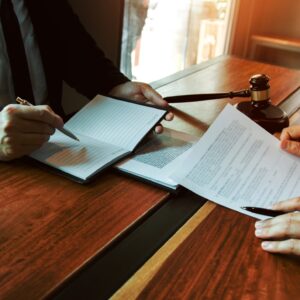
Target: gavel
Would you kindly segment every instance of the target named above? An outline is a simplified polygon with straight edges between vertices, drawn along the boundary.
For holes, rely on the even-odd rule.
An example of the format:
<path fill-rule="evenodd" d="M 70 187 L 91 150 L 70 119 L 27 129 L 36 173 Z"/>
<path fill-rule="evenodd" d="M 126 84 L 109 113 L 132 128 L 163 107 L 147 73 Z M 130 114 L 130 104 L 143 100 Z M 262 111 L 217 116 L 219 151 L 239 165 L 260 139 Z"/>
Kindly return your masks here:
<path fill-rule="evenodd" d="M 250 83 L 250 88 L 239 91 L 233 91 L 226 93 L 216 93 L 202 94 L 182 95 L 167 97 L 164 99 L 170 103 L 194 102 L 218 99 L 241 97 L 243 98 L 247 97 L 251 97 L 251 101 L 241 102 L 236 105 L 237 109 L 238 109 L 258 124 L 271 133 L 279 132 L 284 128 L 289 126 L 289 120 L 287 114 L 282 110 L 280 108 L 273 105 L 270 100 L 270 87 L 269 82 L 270 78 L 264 74 L 257 74 L 252 76 L 249 81 Z"/>

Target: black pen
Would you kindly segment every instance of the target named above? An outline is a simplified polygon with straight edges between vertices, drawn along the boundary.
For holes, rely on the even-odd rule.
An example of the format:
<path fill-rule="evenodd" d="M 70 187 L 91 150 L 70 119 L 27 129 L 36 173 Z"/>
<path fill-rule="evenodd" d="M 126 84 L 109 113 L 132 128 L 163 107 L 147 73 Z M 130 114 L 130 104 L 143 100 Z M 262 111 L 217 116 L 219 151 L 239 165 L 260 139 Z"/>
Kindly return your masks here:
<path fill-rule="evenodd" d="M 286 213 L 288 213 L 283 211 L 277 210 L 273 210 L 264 208 L 256 207 L 240 207 L 243 209 L 250 212 L 254 213 L 268 216 L 273 217 L 275 217 Z"/>

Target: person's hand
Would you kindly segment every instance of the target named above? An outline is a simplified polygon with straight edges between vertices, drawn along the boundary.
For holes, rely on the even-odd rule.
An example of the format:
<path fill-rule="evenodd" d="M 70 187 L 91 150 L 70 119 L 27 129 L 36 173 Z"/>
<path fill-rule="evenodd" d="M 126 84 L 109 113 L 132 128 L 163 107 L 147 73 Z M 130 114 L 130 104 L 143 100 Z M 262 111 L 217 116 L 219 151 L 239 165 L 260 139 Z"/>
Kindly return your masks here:
<path fill-rule="evenodd" d="M 273 205 L 272 209 L 277 210 L 281 210 L 287 212 L 286 214 L 276 217 L 262 221 L 256 222 L 255 227 L 256 228 L 255 235 L 259 238 L 264 239 L 261 245 L 264 250 L 269 252 L 276 253 L 289 254 L 300 255 L 300 213 L 297 211 L 300 211 L 300 197 L 280 202 L 274 205 Z"/>
<path fill-rule="evenodd" d="M 161 95 L 154 90 L 150 85 L 144 83 L 136 82 L 127 82 L 117 86 L 112 89 L 109 93 L 109 95 L 118 98 L 118 97 L 133 100 L 139 102 L 152 104 L 167 108 L 169 103 L 163 99 Z M 165 118 L 167 121 L 171 121 L 174 117 L 173 113 L 168 113 Z M 160 133 L 163 131 L 163 127 L 159 124 L 155 129 L 156 133 Z"/>
<path fill-rule="evenodd" d="M 50 136 L 55 132 L 55 128 L 59 128 L 63 127 L 63 120 L 51 110 L 50 106 L 24 106 L 17 104 L 10 104 L 3 109 L 0 113 L 0 161 L 7 161 L 21 157 L 28 154 L 41 147 L 45 142 L 49 140 Z"/>
<path fill-rule="evenodd" d="M 281 148 L 290 153 L 295 155 L 300 156 L 300 125 L 295 125 L 297 126 L 292 126 L 285 128 L 282 132 L 280 137 L 281 143 Z"/>

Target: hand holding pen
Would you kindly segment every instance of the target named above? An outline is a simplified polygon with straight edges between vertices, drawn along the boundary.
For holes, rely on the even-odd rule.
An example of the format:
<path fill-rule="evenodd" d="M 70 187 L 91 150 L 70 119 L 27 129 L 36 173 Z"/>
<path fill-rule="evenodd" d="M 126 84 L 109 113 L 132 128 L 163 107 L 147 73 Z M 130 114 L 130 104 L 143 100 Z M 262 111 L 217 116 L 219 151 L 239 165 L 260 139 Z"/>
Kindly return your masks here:
<path fill-rule="evenodd" d="M 66 129 L 62 127 L 63 128 L 57 128 L 57 130 L 58 130 L 69 137 L 77 141 L 79 141 L 79 140 L 73 133 Z M 34 106 L 31 103 L 26 100 L 19 97 L 18 96 L 16 100 L 19 104 L 29 106 Z"/>
<path fill-rule="evenodd" d="M 274 212 L 279 210 L 280 215 L 276 217 L 261 221 L 255 222 L 255 235 L 259 238 L 264 239 L 261 245 L 264 250 L 270 252 L 274 253 L 278 253 L 300 255 L 300 197 L 280 202 L 273 206 Z"/>
<path fill-rule="evenodd" d="M 0 160 L 7 161 L 18 158 L 31 153 L 41 147 L 44 143 L 48 141 L 50 137 L 55 131 L 56 128 L 62 128 L 64 124 L 60 116 L 56 115 L 49 106 L 42 105 L 38 106 L 28 106 L 16 104 L 9 104 L 3 108 L 0 114 Z"/>

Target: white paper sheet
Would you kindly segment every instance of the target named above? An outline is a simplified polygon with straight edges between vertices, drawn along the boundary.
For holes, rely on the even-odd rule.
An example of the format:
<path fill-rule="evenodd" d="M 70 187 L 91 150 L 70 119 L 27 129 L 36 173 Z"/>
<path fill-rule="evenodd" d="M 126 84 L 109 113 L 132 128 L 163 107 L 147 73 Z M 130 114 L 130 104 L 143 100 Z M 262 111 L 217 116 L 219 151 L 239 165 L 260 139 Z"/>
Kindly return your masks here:
<path fill-rule="evenodd" d="M 182 185 L 200 195 L 219 204 L 241 212 L 261 219 L 266 217 L 260 215 L 249 213 L 239 207 L 253 206 L 270 208 L 272 204 L 278 201 L 300 196 L 300 158 L 289 154 L 280 149 L 278 140 L 232 106 L 228 104 L 206 133 L 193 148 L 192 152 L 181 167 L 176 170 L 172 177 Z"/>

